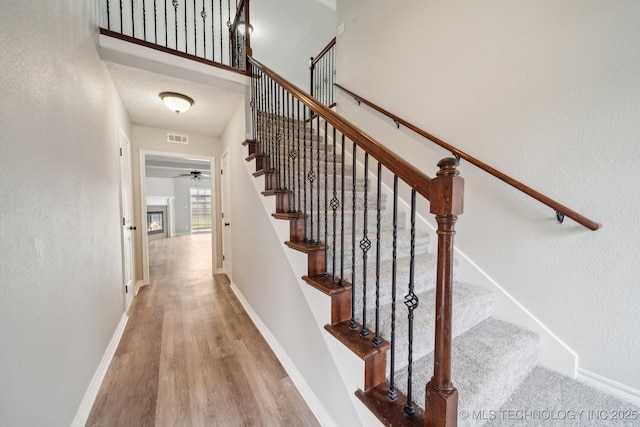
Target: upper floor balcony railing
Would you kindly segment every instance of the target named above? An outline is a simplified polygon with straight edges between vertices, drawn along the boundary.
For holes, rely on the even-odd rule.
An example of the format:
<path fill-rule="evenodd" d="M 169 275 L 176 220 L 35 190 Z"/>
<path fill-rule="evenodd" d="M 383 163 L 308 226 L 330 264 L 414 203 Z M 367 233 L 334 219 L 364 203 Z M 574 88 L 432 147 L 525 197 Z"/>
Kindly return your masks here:
<path fill-rule="evenodd" d="M 115 34 L 135 39 L 173 51 L 179 52 L 239 70 L 246 70 L 246 55 L 250 47 L 249 0 L 179 0 L 101 0 L 101 27 Z"/>

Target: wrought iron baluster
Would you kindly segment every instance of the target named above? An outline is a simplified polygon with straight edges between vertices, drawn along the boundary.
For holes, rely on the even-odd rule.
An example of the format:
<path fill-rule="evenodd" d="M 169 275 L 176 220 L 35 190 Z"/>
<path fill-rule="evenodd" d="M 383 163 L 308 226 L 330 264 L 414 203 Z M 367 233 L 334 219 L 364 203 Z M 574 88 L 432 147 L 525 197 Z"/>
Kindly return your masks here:
<path fill-rule="evenodd" d="M 154 43 L 158 44 L 157 29 L 157 5 L 156 0 L 154 0 Z"/>
<path fill-rule="evenodd" d="M 107 0 L 106 5 L 107 24 L 107 28 L 110 30 L 111 30 L 110 19 L 110 0 Z"/>
<path fill-rule="evenodd" d="M 301 168 L 300 165 L 300 109 L 300 100 L 296 98 L 296 142 L 297 152 L 296 157 L 297 171 L 296 175 L 297 179 L 297 212 L 302 214 L 301 205 L 301 191 L 302 183 L 300 173 Z"/>
<path fill-rule="evenodd" d="M 123 21 L 123 7 L 122 0 L 120 0 L 119 4 L 120 6 L 120 32 L 124 34 Z"/>
<path fill-rule="evenodd" d="M 390 400 L 394 401 L 398 398 L 398 394 L 395 388 L 395 347 L 396 343 L 395 338 L 396 316 L 396 281 L 397 259 L 397 223 L 398 201 L 398 179 L 397 175 L 394 175 L 393 200 L 393 226 L 392 249 L 392 268 L 391 291 L 392 295 L 391 312 L 390 354 L 390 358 L 389 389 L 386 395 Z"/>
<path fill-rule="evenodd" d="M 405 413 L 409 415 L 415 415 L 415 409 L 412 400 L 412 384 L 413 362 L 413 333 L 414 311 L 418 306 L 419 302 L 417 295 L 414 292 L 414 277 L 415 255 L 415 224 L 416 202 L 416 191 L 412 189 L 411 194 L 411 211 L 410 215 L 411 219 L 410 256 L 410 271 L 409 278 L 408 293 L 404 298 L 404 302 L 408 309 L 408 364 L 407 369 L 408 373 L 407 384 L 407 402 L 404 408 Z"/>
<path fill-rule="evenodd" d="M 342 133 L 341 142 L 341 198 L 340 202 L 341 212 L 341 230 L 340 235 L 341 243 L 340 266 L 340 278 L 339 282 L 341 286 L 345 284 L 344 275 L 344 220 L 345 211 L 344 213 L 345 191 L 345 137 Z M 334 139 L 334 145 L 335 143 L 335 137 Z"/>
<path fill-rule="evenodd" d="M 146 35 L 146 7 L 145 0 L 143 0 L 142 3 L 142 11 L 143 31 L 143 37 L 142 39 L 146 41 L 147 40 Z"/>
<path fill-rule="evenodd" d="M 205 1 L 203 0 L 202 5 L 202 10 L 200 14 L 202 18 L 202 24 L 203 46 L 203 58 L 205 58 L 205 60 L 207 56 L 206 39 L 206 19 L 207 15 L 205 7 Z"/>
<path fill-rule="evenodd" d="M 325 175 L 324 184 L 325 187 L 324 192 L 324 245 L 325 249 L 324 264 L 324 277 L 328 277 L 328 258 L 327 254 L 328 244 L 328 161 L 329 163 L 328 154 L 328 125 L 325 119 L 324 134 L 324 150 L 325 154 L 324 158 L 325 162 L 324 171 L 324 177 Z M 333 277 L 334 270 L 332 270 L 332 281 Z"/>
<path fill-rule="evenodd" d="M 211 0 L 211 60 L 214 61 L 216 60 L 216 28 L 215 30 L 216 16 L 214 12 L 213 1 L 214 0 Z"/>
<path fill-rule="evenodd" d="M 337 168 L 336 161 L 337 163 L 336 148 L 336 130 L 334 126 L 333 129 L 332 137 L 333 145 L 333 196 L 331 200 L 330 205 L 333 211 L 332 224 L 333 233 L 332 240 L 332 268 L 331 272 L 333 281 L 336 277 L 336 246 L 337 208 L 341 205 L 337 197 Z M 342 276 L 340 276 L 340 280 L 342 280 Z"/>
<path fill-rule="evenodd" d="M 303 123 L 305 124 L 303 128 L 303 174 L 302 176 L 303 180 L 302 184 L 303 190 L 303 204 L 304 226 L 304 242 L 309 242 L 310 240 L 307 227 L 308 223 L 307 206 L 307 132 L 306 128 L 307 114 L 307 109 L 306 105 L 303 105 Z"/>
<path fill-rule="evenodd" d="M 219 19 L 220 39 L 220 63 L 224 63 L 223 56 L 223 51 L 224 53 L 223 46 L 223 38 L 222 34 L 223 22 L 223 9 L 222 0 L 219 0 Z"/>
<path fill-rule="evenodd" d="M 172 0 L 172 4 L 174 8 L 174 13 L 175 33 L 175 49 L 178 50 L 178 33 L 177 16 L 177 12 L 178 4 L 179 4 L 178 0 Z"/>
<path fill-rule="evenodd" d="M 317 245 L 322 245 L 323 243 L 321 238 L 320 229 L 321 225 L 320 222 L 321 215 L 320 196 L 320 176 L 319 175 L 316 184 L 317 186 Z M 316 112 L 317 126 L 317 170 L 318 176 L 321 172 L 320 166 L 321 148 L 320 125 L 320 117 Z M 326 255 L 325 258 L 326 261 Z"/>
<path fill-rule="evenodd" d="M 281 159 L 281 143 L 282 139 L 281 128 L 281 123 L 280 116 L 281 118 L 280 103 L 280 95 L 279 84 L 276 82 L 274 82 L 275 92 L 275 101 L 274 120 L 276 125 L 275 132 L 275 152 L 276 184 L 276 189 L 280 190 L 282 188 L 282 184 L 281 176 L 282 172 Z"/>
<path fill-rule="evenodd" d="M 379 334 L 380 320 L 380 266 L 381 244 L 380 236 L 381 234 L 381 193 L 382 171 L 382 166 L 380 162 L 378 162 L 377 173 L 377 189 L 376 212 L 376 218 L 377 222 L 376 227 L 376 263 L 375 304 L 375 335 L 372 341 L 374 345 L 379 346 L 383 341 Z"/>
<path fill-rule="evenodd" d="M 131 14 L 132 32 L 132 37 L 135 37 L 135 28 L 134 7 L 134 1 L 132 0 L 131 3 Z"/>
<path fill-rule="evenodd" d="M 365 179 L 364 188 L 364 204 L 363 227 L 363 237 L 360 241 L 360 247 L 363 253 L 363 265 L 362 296 L 363 300 L 362 319 L 362 328 L 359 335 L 366 338 L 369 334 L 367 327 L 367 258 L 368 252 L 371 246 L 371 242 L 368 236 L 368 166 L 368 162 L 369 156 L 368 152 L 364 152 L 364 175 Z"/>
<path fill-rule="evenodd" d="M 358 325 L 355 319 L 356 284 L 356 276 L 355 261 L 356 251 L 355 247 L 356 243 L 356 174 L 357 145 L 352 141 L 352 169 L 353 167 L 352 176 L 352 223 L 351 227 L 352 237 L 351 257 L 352 277 L 352 289 L 351 318 L 348 327 L 354 330 L 357 329 Z"/>
<path fill-rule="evenodd" d="M 197 50 L 197 31 L 196 12 L 196 0 L 193 0 L 193 15 L 194 35 L 194 55 L 198 57 Z"/>
<path fill-rule="evenodd" d="M 313 130 L 313 111 L 310 110 L 311 119 L 310 122 L 310 170 L 307 176 L 307 178 L 310 184 L 310 238 L 309 243 L 315 243 L 314 236 L 314 191 L 313 184 L 315 180 L 316 176 L 313 170 L 314 151 Z"/>
<path fill-rule="evenodd" d="M 291 98 L 292 96 L 288 91 L 286 100 L 287 106 L 286 105 L 287 116 L 287 139 L 286 137 L 287 145 L 287 149 L 286 153 L 287 157 L 287 166 L 288 176 L 287 180 L 288 200 L 288 212 L 290 213 L 294 212 L 295 206 L 295 193 L 292 191 L 294 187 L 293 182 L 293 172 L 292 170 L 295 153 L 293 146 L 292 133 L 291 127 L 293 123 L 291 108 Z"/>
<path fill-rule="evenodd" d="M 188 53 L 188 34 L 187 29 L 188 31 L 187 24 L 187 15 L 188 17 L 187 8 L 187 4 L 186 0 L 184 2 L 184 23 L 185 29 L 184 27 L 185 39 L 185 48 L 184 52 L 187 53 Z"/>
<path fill-rule="evenodd" d="M 164 14 L 165 32 L 164 30 L 165 38 L 165 47 L 168 47 L 168 13 L 167 11 L 168 7 L 167 0 L 165 0 L 164 5 Z"/>

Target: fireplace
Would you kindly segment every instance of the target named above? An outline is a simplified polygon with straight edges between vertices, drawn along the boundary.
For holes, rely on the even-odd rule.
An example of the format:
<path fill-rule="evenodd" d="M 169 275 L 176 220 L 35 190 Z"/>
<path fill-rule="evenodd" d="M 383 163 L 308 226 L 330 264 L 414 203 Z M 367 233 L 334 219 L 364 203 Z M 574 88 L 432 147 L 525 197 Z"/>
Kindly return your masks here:
<path fill-rule="evenodd" d="M 164 233 L 164 211 L 154 211 L 152 212 L 147 212 L 147 225 L 148 223 L 147 230 L 149 235 L 156 234 Z"/>

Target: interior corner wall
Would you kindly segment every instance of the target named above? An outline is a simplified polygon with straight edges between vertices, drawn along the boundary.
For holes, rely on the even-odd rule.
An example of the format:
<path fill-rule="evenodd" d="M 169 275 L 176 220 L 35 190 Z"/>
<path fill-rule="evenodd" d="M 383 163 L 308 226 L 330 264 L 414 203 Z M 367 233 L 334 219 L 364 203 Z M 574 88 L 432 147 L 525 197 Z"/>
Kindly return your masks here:
<path fill-rule="evenodd" d="M 404 1 L 402 7 L 382 0 L 353 0 L 337 3 L 337 20 L 346 29 L 337 39 L 337 82 L 455 146 L 602 224 L 599 231 L 590 231 L 567 218 L 562 225 L 555 223 L 555 212 L 463 161 L 459 169 L 465 180 L 465 211 L 457 223 L 456 246 L 578 354 L 580 368 L 640 391 L 640 371 L 636 367 L 640 349 L 640 296 L 639 275 L 640 229 L 636 223 L 640 206 L 640 193 L 634 187 L 640 180 L 638 137 L 640 133 L 640 49 L 640 3 L 632 0 L 596 1 L 454 1 L 440 2 L 416 0 Z M 338 90 L 338 111 L 433 177 L 437 160 L 451 155 L 361 106 Z"/>
<path fill-rule="evenodd" d="M 120 216 L 119 127 L 130 137 L 130 122 L 108 73 L 97 52 L 94 2 L 45 0 L 29 2 L 11 0 L 3 3 L 3 12 L 0 16 L 0 88 L 4 103 L 0 121 L 0 268 L 0 424 L 10 426 L 67 426 L 71 424 L 124 313 Z"/>
<path fill-rule="evenodd" d="M 225 150 L 229 150 L 231 175 L 232 261 L 232 280 L 293 363 L 307 384 L 333 418 L 342 425 L 361 425 L 350 398 L 344 390 L 339 374 L 299 284 L 299 278 L 294 276 L 284 251 L 283 243 L 279 240 L 254 186 L 244 164 L 245 157 L 241 143 L 245 139 L 244 118 L 245 109 L 242 104 L 233 116 L 223 136 Z"/>
<path fill-rule="evenodd" d="M 142 224 L 146 224 L 146 216 L 141 212 L 140 191 L 140 151 L 144 150 L 164 153 L 168 155 L 176 154 L 214 157 L 216 164 L 211 165 L 213 174 L 219 170 L 219 158 L 221 151 L 221 138 L 186 132 L 178 132 L 189 137 L 189 144 L 175 144 L 167 141 L 167 132 L 174 132 L 170 130 L 134 125 L 132 142 L 132 170 L 134 217 Z M 135 243 L 136 275 L 137 280 L 142 280 L 143 276 L 142 268 L 142 238 L 136 238 Z M 222 250 L 220 221 L 214 221 L 216 229 L 216 264 L 213 271 L 222 266 Z M 176 228 L 176 234 L 190 233 L 190 224 L 188 229 L 184 229 L 185 219 L 183 218 L 181 229 Z M 184 210 L 184 202 L 181 207 L 176 199 L 176 221 Z M 215 219 L 220 217 L 220 204 L 216 200 L 216 212 L 212 214 Z M 216 179 L 213 191 L 217 194 L 220 190 L 220 180 Z"/>

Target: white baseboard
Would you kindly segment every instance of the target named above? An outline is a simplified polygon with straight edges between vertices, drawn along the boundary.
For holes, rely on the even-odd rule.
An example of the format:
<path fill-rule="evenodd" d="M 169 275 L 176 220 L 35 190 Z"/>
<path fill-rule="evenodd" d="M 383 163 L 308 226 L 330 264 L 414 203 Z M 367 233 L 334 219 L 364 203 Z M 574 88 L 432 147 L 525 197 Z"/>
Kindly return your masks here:
<path fill-rule="evenodd" d="M 224 268 L 217 268 L 216 270 L 216 274 L 221 274 L 225 273 Z"/>
<path fill-rule="evenodd" d="M 329 413 L 313 391 L 288 355 L 268 328 L 262 321 L 258 315 L 252 308 L 235 283 L 231 282 L 231 288 L 245 310 L 254 324 L 271 348 L 296 387 L 311 410 L 321 425 L 325 427 L 336 427 L 338 426 L 332 418 Z"/>
<path fill-rule="evenodd" d="M 595 388 L 632 404 L 640 407 L 640 390 L 635 389 L 584 369 L 578 368 L 577 371 L 576 379 Z"/>
<path fill-rule="evenodd" d="M 87 421 L 101 385 L 103 381 L 114 355 L 122 336 L 128 320 L 127 314 L 123 313 L 122 317 L 103 356 L 101 361 L 90 383 L 82 401 L 71 424 L 71 427 L 84 427 Z"/>

